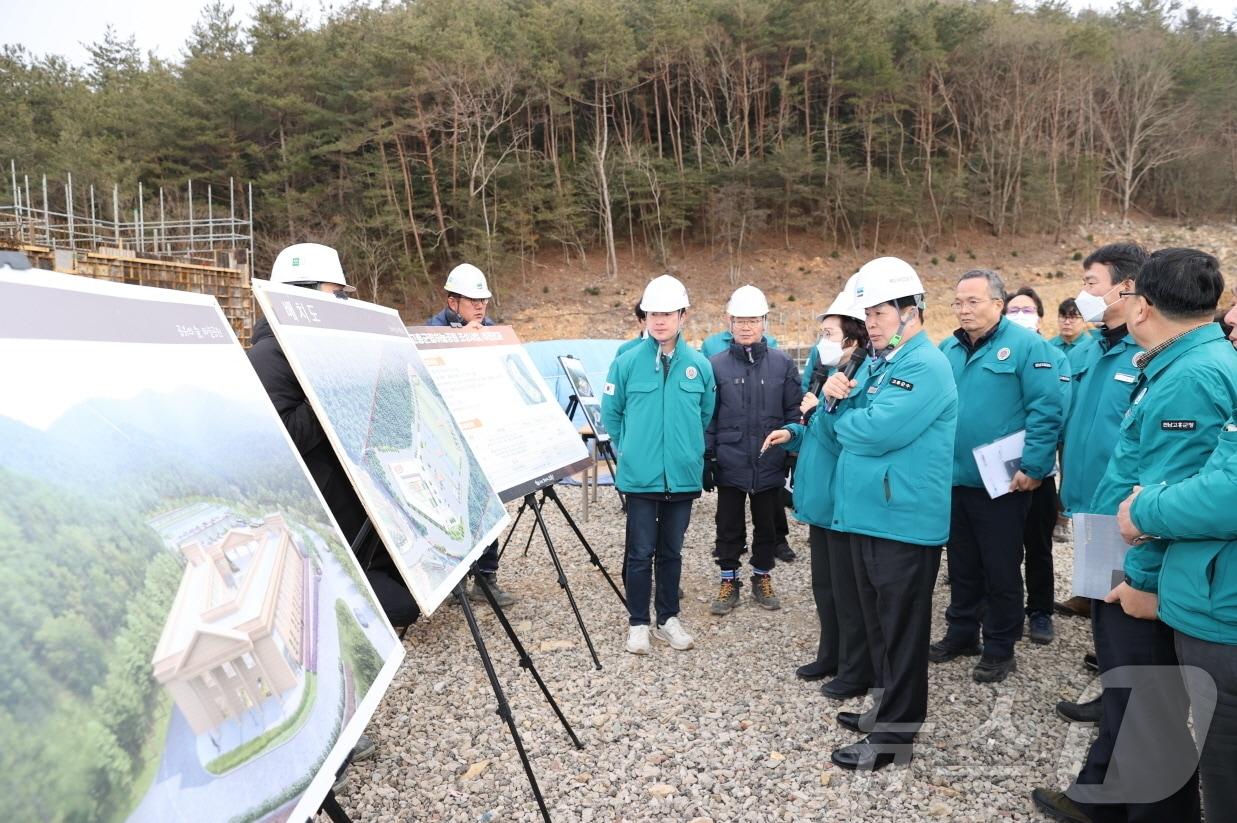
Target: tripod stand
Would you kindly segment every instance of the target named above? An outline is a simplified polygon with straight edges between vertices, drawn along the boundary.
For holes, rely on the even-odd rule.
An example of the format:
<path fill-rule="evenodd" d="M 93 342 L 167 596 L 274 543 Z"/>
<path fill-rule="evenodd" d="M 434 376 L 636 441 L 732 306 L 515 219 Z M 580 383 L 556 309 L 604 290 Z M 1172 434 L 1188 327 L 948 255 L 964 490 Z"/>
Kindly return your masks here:
<path fill-rule="evenodd" d="M 565 592 L 593 661 L 596 669 L 602 668 L 594 646 L 576 603 L 573 593 L 545 522 L 542 511 L 544 501 L 548 499 L 554 502 L 587 552 L 591 563 L 602 572 L 610 586 L 625 606 L 625 598 L 612 579 L 598 556 L 587 541 L 557 494 L 554 485 L 541 489 L 541 501 L 533 491 L 525 495 L 514 522 L 500 549 L 499 558 L 505 551 L 526 509 L 533 511 L 537 526 L 530 531 L 525 550 L 526 555 L 531 544 L 534 531 L 540 530 L 557 574 L 557 582 Z"/>
<path fill-rule="evenodd" d="M 503 691 L 465 591 L 464 581 L 460 580 L 454 590 L 454 595 L 462 608 L 466 622 L 498 704 L 497 713 L 507 724 L 543 819 L 548 823 L 551 819 L 515 723 L 511 709 Z M 520 667 L 529 671 L 577 750 L 584 747 L 541 676 L 502 608 L 498 603 L 488 580 L 482 574 L 476 574 L 474 580 L 506 634 L 518 656 Z M 371 522 L 367 517 L 352 544 L 352 550 L 365 568 L 370 564 L 376 551 L 377 540 Z M 325 797 L 319 810 L 335 823 L 351 823 L 332 790 Z M 407 630 L 405 626 L 400 634 L 401 640 Z M 346 760 L 343 769 L 349 764 Z"/>

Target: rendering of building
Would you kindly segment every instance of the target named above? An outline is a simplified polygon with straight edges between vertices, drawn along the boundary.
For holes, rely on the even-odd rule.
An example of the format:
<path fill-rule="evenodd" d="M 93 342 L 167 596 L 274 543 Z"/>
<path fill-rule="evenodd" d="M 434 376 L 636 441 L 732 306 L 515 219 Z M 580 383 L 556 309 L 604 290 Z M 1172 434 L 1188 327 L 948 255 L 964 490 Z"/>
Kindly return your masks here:
<path fill-rule="evenodd" d="M 259 526 L 232 528 L 216 541 L 205 545 L 195 540 L 179 547 L 188 563 L 152 661 L 154 678 L 167 689 L 194 732 L 200 735 L 249 710 L 268 697 L 293 690 L 305 676 L 307 645 L 306 587 L 312 576 L 307 560 L 298 549 L 281 514 L 267 515 Z"/>

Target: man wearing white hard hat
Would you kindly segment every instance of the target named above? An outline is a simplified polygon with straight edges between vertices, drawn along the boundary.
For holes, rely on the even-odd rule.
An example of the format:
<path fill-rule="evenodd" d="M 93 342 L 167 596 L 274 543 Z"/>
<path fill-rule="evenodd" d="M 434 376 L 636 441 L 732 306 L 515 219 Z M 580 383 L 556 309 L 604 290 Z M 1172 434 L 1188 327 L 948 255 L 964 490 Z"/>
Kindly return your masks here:
<path fill-rule="evenodd" d="M 449 274 L 444 285 L 446 296 L 446 307 L 427 321 L 429 326 L 446 326 L 478 328 L 495 324 L 487 315 L 488 304 L 492 298 L 484 273 L 473 264 L 463 263 L 454 267 Z"/>
<path fill-rule="evenodd" d="M 489 302 L 492 297 L 484 273 L 473 264 L 463 263 L 452 268 L 444 285 L 446 296 L 446 307 L 426 321 L 428 326 L 447 326 L 477 330 L 495 324 L 486 314 Z M 515 604 L 517 597 L 499 586 L 497 579 L 499 564 L 499 544 L 497 538 L 486 549 L 474 566 L 472 573 L 485 575 L 497 602 L 503 607 Z M 474 583 L 465 587 L 468 599 L 478 602 L 485 602 L 484 592 Z"/>
<path fill-rule="evenodd" d="M 947 360 L 929 341 L 923 327 L 923 287 L 914 269 L 898 258 L 877 258 L 860 269 L 854 290 L 858 307 L 864 309 L 873 356 L 851 377 L 841 370 L 824 384 L 823 395 L 837 403 L 834 414 L 823 409 L 814 416 L 823 437 L 833 442 L 837 456 L 833 480 L 837 496 L 831 527 L 850 536 L 852 558 L 877 687 L 873 706 L 867 713 L 838 712 L 837 723 L 867 737 L 832 752 L 831 761 L 840 768 L 871 770 L 911 759 L 913 740 L 926 717 L 932 594 L 943 545 L 948 537 L 951 462 L 957 417 L 957 394 Z M 765 442 L 770 446 L 787 443 L 792 435 L 782 428 L 771 433 Z"/>
<path fill-rule="evenodd" d="M 701 495 L 706 428 L 713 416 L 716 398 L 714 377 L 709 361 L 687 345 L 681 334 L 689 301 L 682 283 L 668 274 L 651 280 L 644 292 L 640 307 L 646 312 L 648 337 L 612 361 L 602 399 L 603 419 L 622 456 L 617 469 L 616 485 L 627 497 L 627 563 L 625 580 L 629 621 L 626 649 L 633 654 L 650 653 L 650 634 L 677 650 L 691 649 L 695 642 L 678 620 L 682 541 L 690 519 L 692 501 Z M 650 603 L 655 579 L 656 626 L 650 631 Z"/>
<path fill-rule="evenodd" d="M 718 388 L 715 413 L 706 431 L 704 491 L 717 490 L 715 557 L 720 568 L 720 590 L 711 608 L 712 614 L 726 615 L 739 604 L 741 558 L 747 547 L 745 503 L 750 507 L 753 529 L 751 546 L 752 598 L 757 605 L 769 610 L 781 608 L 771 579 L 778 539 L 777 520 L 786 470 L 786 452 L 779 450 L 763 455 L 760 448 L 768 430 L 798 420 L 800 397 L 798 370 L 793 360 L 781 351 L 770 348 L 763 332 L 769 305 L 762 291 L 749 284 L 735 291 L 728 302 L 732 341 L 727 349 L 709 358 Z"/>
<path fill-rule="evenodd" d="M 806 375 L 800 409 L 805 422 L 786 426 L 794 436 L 785 448 L 798 453 L 793 493 L 795 516 L 809 526 L 809 538 L 812 591 L 821 630 L 815 660 L 796 668 L 796 676 L 811 681 L 837 675 L 822 685 L 821 692 L 830 699 L 845 700 L 865 694 L 875 681 L 850 546 L 850 536 L 834 528 L 837 493 L 833 483 L 838 451 L 836 441 L 826 435 L 816 393 L 809 391 L 814 384 L 817 394 L 826 379 L 852 357 L 855 350 L 865 351 L 869 343 L 864 310 L 858 307 L 854 293 L 858 275 L 852 276 L 827 310 L 817 317 L 821 324 L 821 340 L 813 349 L 815 374 Z"/>
<path fill-rule="evenodd" d="M 346 539 L 352 544 L 366 522 L 365 511 L 266 318 L 261 316 L 254 324 L 248 358 Z M 356 289 L 347 283 L 337 250 L 320 244 L 302 243 L 287 247 L 280 252 L 272 266 L 270 282 L 300 286 L 345 297 Z M 384 612 L 395 627 L 407 626 L 419 618 L 420 610 L 377 534 L 371 530 L 369 541 L 358 549 L 358 557 L 371 557 L 365 574 Z M 348 763 L 374 755 L 376 746 L 367 735 L 363 735 L 349 755 Z M 341 786 L 347 776 L 337 778 L 336 787 Z"/>

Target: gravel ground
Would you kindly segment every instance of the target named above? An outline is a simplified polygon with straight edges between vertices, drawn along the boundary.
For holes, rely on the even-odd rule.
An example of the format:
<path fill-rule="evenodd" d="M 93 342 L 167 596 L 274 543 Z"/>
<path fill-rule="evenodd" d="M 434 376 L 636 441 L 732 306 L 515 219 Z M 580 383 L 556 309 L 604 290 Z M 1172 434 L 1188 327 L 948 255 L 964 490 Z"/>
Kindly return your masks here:
<path fill-rule="evenodd" d="M 845 772 L 830 765 L 830 751 L 857 738 L 832 720 L 836 710 L 862 708 L 862 699 L 840 703 L 821 696 L 818 684 L 796 680 L 792 670 L 814 656 L 818 629 L 811 597 L 806 528 L 792 519 L 790 541 L 800 559 L 773 572 L 783 609 L 771 612 L 752 605 L 745 585 L 743 606 L 724 618 L 707 613 L 718 583 L 712 557 L 715 496 L 706 494 L 696 505 L 684 549 L 682 623 L 696 637 L 696 649 L 679 653 L 655 640 L 651 656 L 625 653 L 626 612 L 557 513 L 546 516 L 580 609 L 604 667 L 595 671 L 540 537 L 522 558 L 527 517 L 503 562 L 500 581 L 521 599 L 507 614 L 586 748 L 575 749 L 487 608 L 478 608 L 481 627 L 551 814 L 556 821 L 801 821 L 825 819 L 982 821 L 1037 819 L 1028 796 L 1034 786 L 1065 787 L 1081 763 L 1092 732 L 1067 725 L 1053 714 L 1056 700 L 1095 694 L 1098 684 L 1080 665 L 1091 644 L 1088 621 L 1056 617 L 1057 640 L 1048 646 L 1019 643 L 1017 673 L 998 686 L 975 684 L 969 676 L 973 658 L 932 666 L 928 728 L 920 735 L 913 763 L 870 774 Z M 356 821 L 533 821 L 541 818 L 459 607 L 446 605 L 408 632 L 406 660 L 367 730 L 379 745 L 377 757 L 352 766 L 340 803 Z M 623 521 L 613 490 L 605 487 L 582 529 L 617 581 L 621 564 Z M 1070 543 L 1056 543 L 1057 598 L 1068 595 L 1072 555 Z M 935 598 L 933 638 L 941 637 L 949 591 L 941 576 Z M 564 489 L 563 498 L 578 518 L 579 490 Z"/>

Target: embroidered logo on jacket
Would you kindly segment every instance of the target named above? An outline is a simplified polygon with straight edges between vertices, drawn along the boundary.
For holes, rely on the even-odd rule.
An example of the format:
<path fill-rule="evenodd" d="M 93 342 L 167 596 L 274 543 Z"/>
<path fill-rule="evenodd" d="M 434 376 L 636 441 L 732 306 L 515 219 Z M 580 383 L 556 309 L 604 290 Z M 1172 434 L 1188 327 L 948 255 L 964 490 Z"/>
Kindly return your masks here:
<path fill-rule="evenodd" d="M 1161 423 L 1161 430 L 1177 430 L 1192 431 L 1196 429 L 1196 420 L 1163 420 Z"/>
<path fill-rule="evenodd" d="M 891 378 L 889 381 L 891 385 L 901 388 L 908 391 L 913 390 L 913 383 L 897 378 Z"/>
<path fill-rule="evenodd" d="M 1052 363 L 1048 362 L 1036 362 L 1033 364 L 1033 368 L 1038 369 L 1043 369 L 1052 368 Z"/>

